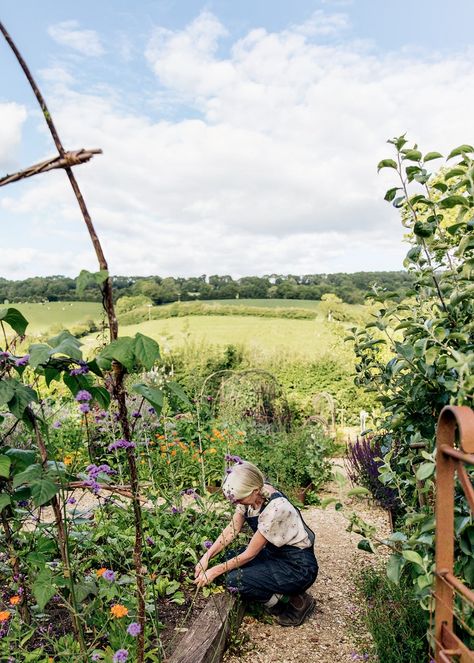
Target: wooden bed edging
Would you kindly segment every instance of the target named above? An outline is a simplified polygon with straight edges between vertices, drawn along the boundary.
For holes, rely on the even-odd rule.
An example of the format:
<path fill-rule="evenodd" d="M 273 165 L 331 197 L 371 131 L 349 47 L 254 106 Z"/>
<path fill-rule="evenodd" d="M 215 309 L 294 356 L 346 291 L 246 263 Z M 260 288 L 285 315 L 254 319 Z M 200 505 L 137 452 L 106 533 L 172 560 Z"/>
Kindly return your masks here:
<path fill-rule="evenodd" d="M 167 663 L 220 663 L 223 654 L 227 645 L 231 631 L 239 628 L 244 612 L 244 608 L 241 602 L 235 597 L 227 593 L 223 593 L 211 596 L 208 603 L 194 621 L 170 657 L 166 659 Z"/>

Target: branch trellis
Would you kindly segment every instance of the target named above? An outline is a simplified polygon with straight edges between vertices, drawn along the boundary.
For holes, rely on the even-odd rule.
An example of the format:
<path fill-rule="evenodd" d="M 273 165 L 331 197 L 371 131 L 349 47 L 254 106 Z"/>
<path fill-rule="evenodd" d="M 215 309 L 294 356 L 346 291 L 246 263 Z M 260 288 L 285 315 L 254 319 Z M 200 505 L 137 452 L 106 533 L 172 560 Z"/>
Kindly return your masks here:
<path fill-rule="evenodd" d="M 101 149 L 82 149 L 68 152 L 64 147 L 43 96 L 19 50 L 4 25 L 0 21 L 0 30 L 27 78 L 43 114 L 58 152 L 57 156 L 0 179 L 0 187 L 5 185 L 56 169 L 62 169 L 66 174 L 73 190 L 94 247 L 100 270 L 107 275 L 101 286 L 104 307 L 107 315 L 111 343 L 118 338 L 118 326 L 112 294 L 112 281 L 109 275 L 107 261 L 80 188 L 73 171 L 73 167 L 86 163 L 95 155 L 101 153 Z M 145 571 L 142 561 L 143 533 L 137 464 L 132 448 L 127 448 L 126 452 L 130 475 L 131 500 L 133 509 L 135 526 L 134 563 L 136 573 L 137 619 L 141 627 L 137 640 L 137 663 L 144 663 L 145 625 L 145 592 L 144 575 Z M 129 423 L 124 382 L 124 367 L 114 359 L 112 366 L 110 388 L 118 408 L 118 415 L 124 439 L 130 440 L 132 431 Z M 61 508 L 56 494 L 51 501 L 54 512 L 63 564 L 71 579 L 71 591 L 74 591 L 69 561 L 64 549 L 63 523 L 61 519 Z M 35 426 L 42 462 L 45 466 L 48 460 L 45 446 L 39 431 L 39 427 Z M 82 626 L 75 613 L 73 618 L 76 634 L 83 647 L 83 637 Z M 35 425 L 36 417 L 31 410 L 31 416 Z"/>

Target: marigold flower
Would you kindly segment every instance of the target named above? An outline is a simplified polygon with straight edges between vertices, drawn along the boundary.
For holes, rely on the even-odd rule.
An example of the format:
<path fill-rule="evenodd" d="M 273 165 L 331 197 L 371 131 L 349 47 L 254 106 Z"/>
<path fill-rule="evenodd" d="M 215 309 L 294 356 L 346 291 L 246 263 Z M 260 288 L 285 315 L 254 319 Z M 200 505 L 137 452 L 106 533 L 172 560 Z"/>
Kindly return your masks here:
<path fill-rule="evenodd" d="M 66 455 L 63 459 L 63 463 L 67 466 L 71 464 L 72 464 L 73 460 L 73 456 L 71 455 Z"/>
<path fill-rule="evenodd" d="M 11 615 L 10 611 L 6 610 L 8 611 L 0 611 L 0 622 L 4 622 L 9 620 L 7 619 L 10 619 Z"/>
<path fill-rule="evenodd" d="M 16 596 L 12 596 L 9 600 L 10 605 L 15 606 L 13 605 L 17 605 L 20 603 L 21 597 L 18 595 L 14 595 Z"/>
<path fill-rule="evenodd" d="M 176 456 L 176 452 L 177 454 L 176 450 L 172 450 L 171 452 L 171 456 Z"/>
<path fill-rule="evenodd" d="M 99 577 L 103 576 L 103 575 L 107 570 L 107 568 L 106 567 L 102 567 L 96 571 L 96 575 Z"/>
<path fill-rule="evenodd" d="M 129 611 L 126 607 L 121 604 L 115 604 L 111 606 L 110 611 L 112 616 L 116 618 L 121 618 L 127 615 Z"/>

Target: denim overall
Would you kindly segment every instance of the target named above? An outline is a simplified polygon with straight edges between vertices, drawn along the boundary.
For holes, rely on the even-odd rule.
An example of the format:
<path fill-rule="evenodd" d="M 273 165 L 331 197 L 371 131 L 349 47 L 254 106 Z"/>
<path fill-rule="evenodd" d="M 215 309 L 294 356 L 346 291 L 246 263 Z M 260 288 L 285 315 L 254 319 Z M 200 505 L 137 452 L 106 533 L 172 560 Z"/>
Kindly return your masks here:
<path fill-rule="evenodd" d="M 226 576 L 226 584 L 230 591 L 237 590 L 243 599 L 260 602 L 266 602 L 276 593 L 291 595 L 302 593 L 312 585 L 316 579 L 318 572 L 318 566 L 314 551 L 315 534 L 307 525 L 301 515 L 300 511 L 296 509 L 311 543 L 309 548 L 301 549 L 291 545 L 285 545 L 278 547 L 269 542 L 265 546 L 255 558 L 240 568 L 230 571 Z M 246 521 L 255 534 L 258 527 L 258 516 L 246 517 Z M 228 559 L 242 553 L 245 547 L 235 551 L 229 551 Z M 286 496 L 280 492 L 273 492 L 268 501 Z"/>

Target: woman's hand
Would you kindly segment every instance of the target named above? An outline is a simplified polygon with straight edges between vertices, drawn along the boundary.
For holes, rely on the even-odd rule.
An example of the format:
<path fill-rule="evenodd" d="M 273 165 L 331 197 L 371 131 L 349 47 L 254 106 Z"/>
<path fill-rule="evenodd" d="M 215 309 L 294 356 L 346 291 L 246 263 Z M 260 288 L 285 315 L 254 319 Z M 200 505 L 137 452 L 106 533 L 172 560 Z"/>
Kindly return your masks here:
<path fill-rule="evenodd" d="M 201 588 L 209 584 L 215 580 L 220 574 L 216 569 L 218 567 L 213 567 L 213 568 L 203 571 L 199 574 L 194 582 L 199 588 Z"/>
<path fill-rule="evenodd" d="M 209 561 L 208 555 L 206 554 L 201 557 L 201 558 L 198 562 L 195 567 L 195 578 L 198 578 L 201 573 L 206 571 L 208 567 Z"/>

